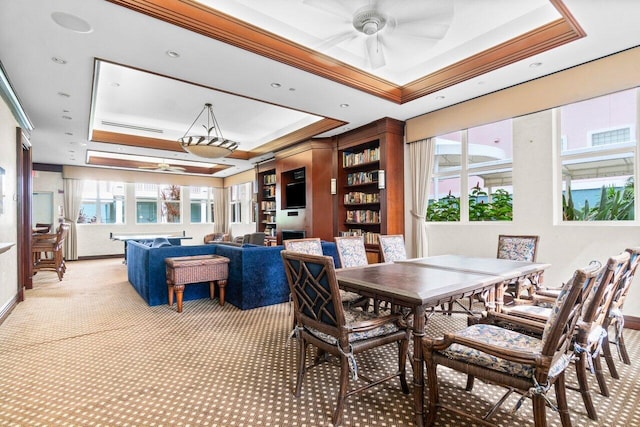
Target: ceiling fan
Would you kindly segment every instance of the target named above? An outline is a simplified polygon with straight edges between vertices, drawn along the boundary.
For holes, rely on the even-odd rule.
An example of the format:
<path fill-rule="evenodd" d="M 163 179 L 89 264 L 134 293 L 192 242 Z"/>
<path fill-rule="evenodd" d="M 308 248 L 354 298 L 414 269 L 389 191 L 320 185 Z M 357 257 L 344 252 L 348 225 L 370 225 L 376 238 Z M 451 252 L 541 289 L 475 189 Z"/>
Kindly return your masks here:
<path fill-rule="evenodd" d="M 160 162 L 153 166 L 138 166 L 139 169 L 148 169 L 152 170 L 176 172 L 181 172 L 186 170 L 184 167 L 172 165 L 166 162 Z"/>
<path fill-rule="evenodd" d="M 343 1 L 339 0 L 302 0 L 306 4 L 338 16 L 342 19 L 342 26 L 344 30 L 326 39 L 316 48 L 320 51 L 325 51 L 335 46 L 354 40 L 363 40 L 365 56 L 371 69 L 376 69 L 386 65 L 384 50 L 393 50 L 395 43 L 405 43 L 416 38 L 422 39 L 419 46 L 420 49 L 427 49 L 433 46 L 446 35 L 453 17 L 453 0 L 404 0 L 400 2 L 396 0 Z"/>

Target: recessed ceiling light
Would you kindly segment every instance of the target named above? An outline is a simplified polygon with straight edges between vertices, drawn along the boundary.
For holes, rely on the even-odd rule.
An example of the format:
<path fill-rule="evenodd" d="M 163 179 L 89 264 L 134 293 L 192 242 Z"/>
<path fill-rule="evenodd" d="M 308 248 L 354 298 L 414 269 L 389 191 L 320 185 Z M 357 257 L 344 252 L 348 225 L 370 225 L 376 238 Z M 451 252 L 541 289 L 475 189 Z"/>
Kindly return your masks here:
<path fill-rule="evenodd" d="M 69 110 L 65 109 L 63 109 L 63 113 L 66 113 L 71 112 Z"/>
<path fill-rule="evenodd" d="M 530 68 L 536 68 L 541 66 L 542 64 L 542 62 L 534 62 L 529 65 Z"/>
<path fill-rule="evenodd" d="M 169 57 L 174 58 L 179 58 L 180 56 L 180 55 L 177 51 L 171 50 L 166 51 L 166 53 Z"/>
<path fill-rule="evenodd" d="M 338 106 L 341 108 L 348 108 L 349 106 L 349 104 L 345 103 L 341 104 Z"/>
<path fill-rule="evenodd" d="M 276 82 L 274 82 L 270 84 L 271 87 L 276 88 L 280 88 L 281 86 L 282 85 Z"/>
<path fill-rule="evenodd" d="M 120 84 L 117 82 L 112 82 L 111 85 L 113 87 L 120 87 Z"/>
<path fill-rule="evenodd" d="M 71 132 L 65 132 L 65 135 L 72 136 L 73 136 L 73 133 Z"/>
<path fill-rule="evenodd" d="M 63 65 L 67 63 L 67 61 L 61 58 L 55 56 L 51 58 L 52 61 L 58 64 L 59 64 Z"/>
<path fill-rule="evenodd" d="M 89 33 L 93 31 L 91 25 L 82 19 L 76 16 L 69 14 L 61 12 L 55 12 L 50 15 L 53 21 L 62 27 L 69 30 L 80 33 Z"/>
<path fill-rule="evenodd" d="M 290 90 L 288 91 L 296 91 L 296 89 L 292 87 L 288 89 Z"/>
<path fill-rule="evenodd" d="M 68 120 L 72 120 L 72 117 L 71 117 L 67 115 L 63 115 L 62 118 Z"/>
<path fill-rule="evenodd" d="M 445 99 L 445 96 L 439 95 L 434 98 L 437 100 L 441 100 Z"/>
<path fill-rule="evenodd" d="M 70 96 L 70 94 L 63 92 L 58 92 L 57 94 L 62 97 L 69 98 Z"/>

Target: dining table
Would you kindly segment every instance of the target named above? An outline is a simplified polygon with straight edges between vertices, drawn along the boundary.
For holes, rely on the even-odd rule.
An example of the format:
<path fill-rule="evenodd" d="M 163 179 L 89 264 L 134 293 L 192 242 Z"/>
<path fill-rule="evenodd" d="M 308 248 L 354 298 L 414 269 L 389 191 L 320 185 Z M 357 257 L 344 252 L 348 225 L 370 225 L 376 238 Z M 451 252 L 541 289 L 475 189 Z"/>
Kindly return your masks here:
<path fill-rule="evenodd" d="M 425 334 L 427 310 L 466 297 L 481 293 L 488 294 L 487 309 L 500 310 L 502 306 L 503 289 L 506 283 L 525 277 L 535 277 L 539 279 L 550 264 L 457 255 L 441 255 L 429 257 L 409 259 L 392 263 L 383 263 L 351 268 L 337 269 L 336 274 L 339 286 L 343 289 L 376 299 L 390 302 L 392 307 L 405 307 L 411 310 L 413 317 L 411 328 L 413 339 L 413 393 L 415 422 L 416 426 L 424 426 L 424 364 L 421 341 Z"/>

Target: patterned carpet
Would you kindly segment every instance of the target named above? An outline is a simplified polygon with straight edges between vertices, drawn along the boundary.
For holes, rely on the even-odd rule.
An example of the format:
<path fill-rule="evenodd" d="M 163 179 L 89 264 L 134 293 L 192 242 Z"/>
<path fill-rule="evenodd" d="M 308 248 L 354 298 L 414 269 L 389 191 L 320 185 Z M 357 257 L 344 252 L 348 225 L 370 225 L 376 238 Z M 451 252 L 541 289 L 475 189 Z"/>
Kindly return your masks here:
<path fill-rule="evenodd" d="M 148 307 L 126 281 L 126 270 L 119 259 L 102 260 L 70 262 L 62 283 L 53 273 L 43 272 L 36 275 L 34 289 L 26 292 L 26 298 L 0 327 L 0 425 L 43 426 L 329 426 L 337 389 L 338 369 L 328 364 L 310 372 L 304 383 L 301 397 L 296 399 L 291 392 L 295 379 L 295 343 L 287 340 L 291 323 L 288 303 L 247 311 L 240 311 L 228 303 L 223 307 L 207 299 L 185 302 L 183 314 L 164 306 Z M 579 393 L 568 390 L 573 426 L 640 426 L 640 413 L 635 406 L 640 399 L 639 370 L 640 332 L 627 331 L 626 335 L 634 366 L 618 365 L 622 380 L 608 379 L 612 398 L 593 393 L 601 422 L 596 424 L 587 418 Z M 348 399 L 344 414 L 344 426 L 404 426 L 413 425 L 411 396 L 403 395 L 396 381 Z M 477 382 L 472 396 L 463 390 L 465 377 L 445 369 L 441 371 L 443 397 L 447 402 L 457 401 L 468 410 L 480 413 L 501 395 L 500 389 Z M 508 413 L 518 398 L 512 396 L 493 420 L 500 426 L 532 425 L 529 401 L 512 417 Z M 395 347 L 380 350 L 359 361 L 360 369 L 378 369 L 395 365 Z M 436 314 L 429 322 L 429 335 L 464 327 L 464 318 Z M 468 426 L 468 421 L 442 411 L 437 422 L 441 426 Z M 558 415 L 549 410 L 547 416 L 550 426 L 560 426 Z M 574 382 L 575 375 L 570 367 L 569 381 Z M 594 377 L 591 385 L 597 389 Z"/>

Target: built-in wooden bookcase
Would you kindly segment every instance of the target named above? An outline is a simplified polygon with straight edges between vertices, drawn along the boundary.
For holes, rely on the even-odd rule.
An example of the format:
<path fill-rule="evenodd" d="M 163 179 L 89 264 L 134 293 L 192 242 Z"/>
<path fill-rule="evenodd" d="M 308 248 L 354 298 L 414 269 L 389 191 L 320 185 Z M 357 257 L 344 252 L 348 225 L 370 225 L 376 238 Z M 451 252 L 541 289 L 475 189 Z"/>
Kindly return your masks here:
<path fill-rule="evenodd" d="M 403 133 L 405 123 L 390 119 L 383 119 L 337 137 L 338 158 L 337 165 L 337 235 L 364 235 L 370 261 L 378 261 L 378 234 L 404 234 Z"/>
<path fill-rule="evenodd" d="M 277 210 L 276 201 L 276 174 L 275 167 L 263 170 L 259 172 L 257 177 L 258 183 L 258 208 L 259 212 L 258 225 L 258 231 L 263 231 L 268 236 L 276 236 L 277 232 L 276 221 L 276 214 Z"/>

